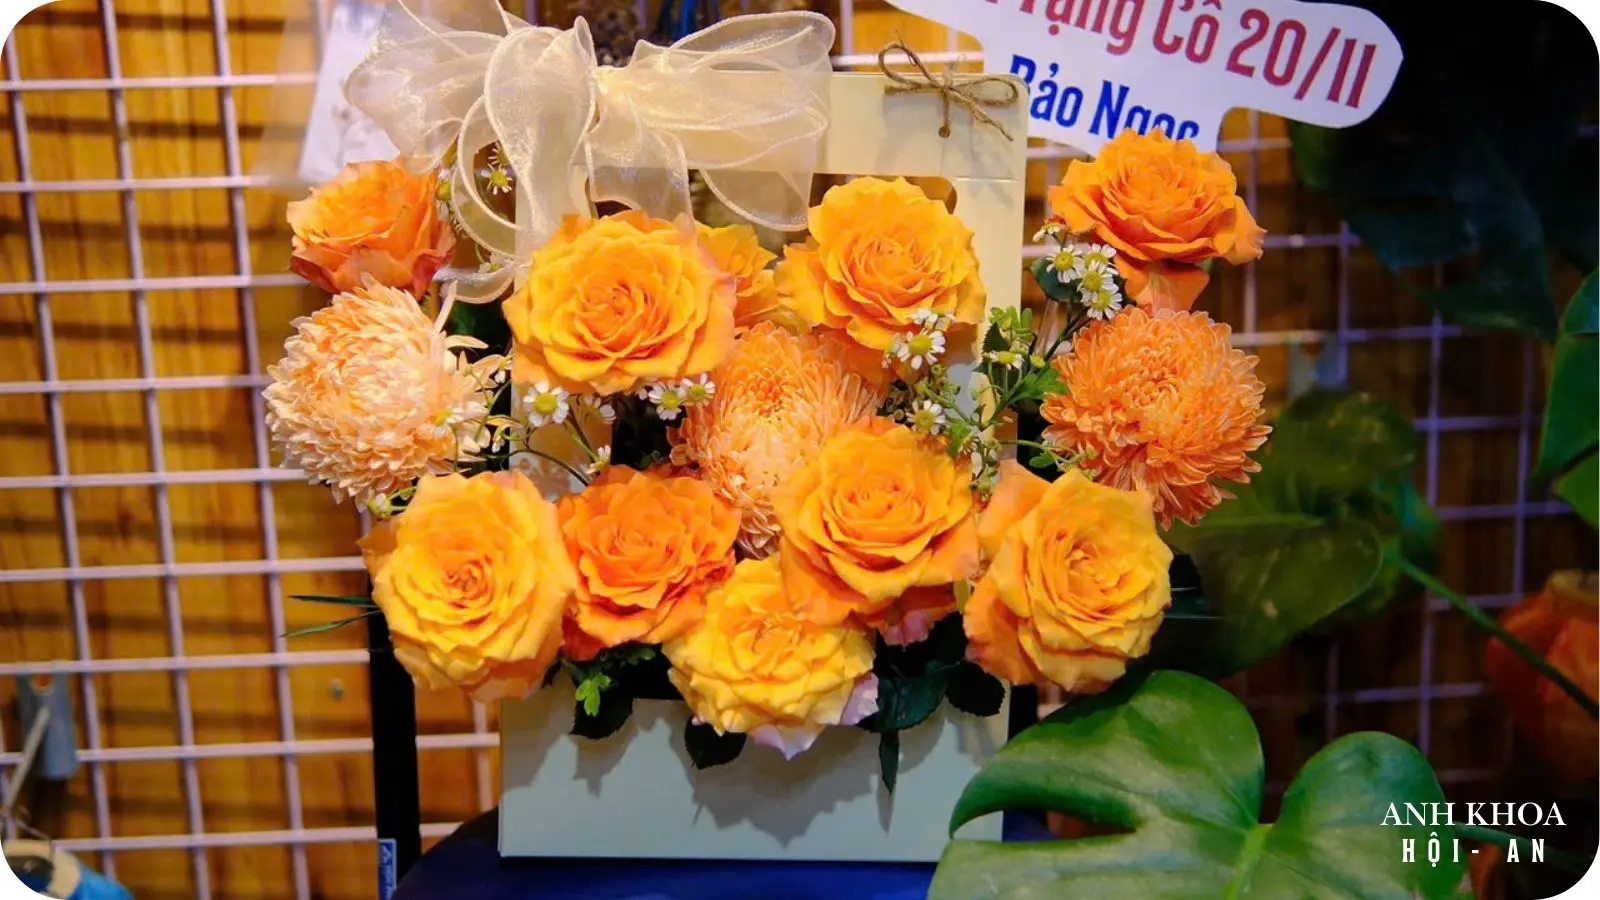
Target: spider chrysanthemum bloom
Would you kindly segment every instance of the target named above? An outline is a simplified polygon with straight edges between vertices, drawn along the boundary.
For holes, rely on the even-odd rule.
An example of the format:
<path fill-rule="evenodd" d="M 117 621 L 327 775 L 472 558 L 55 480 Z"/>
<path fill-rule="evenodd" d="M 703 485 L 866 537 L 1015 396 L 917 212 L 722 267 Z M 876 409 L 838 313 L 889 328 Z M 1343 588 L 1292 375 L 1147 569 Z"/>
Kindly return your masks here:
<path fill-rule="evenodd" d="M 482 379 L 452 352 L 448 337 L 422 312 L 412 295 L 369 282 L 364 288 L 336 295 L 328 306 L 294 323 L 297 333 L 285 342 L 285 357 L 267 371 L 273 382 L 264 391 L 272 440 L 283 452 L 285 465 L 302 468 L 314 481 L 328 484 L 339 501 L 348 496 L 361 503 L 404 487 L 423 475 L 452 473 L 458 460 L 470 460 L 479 448 L 475 439 L 487 413 Z"/>
<path fill-rule="evenodd" d="M 802 466 L 830 437 L 872 416 L 884 396 L 853 373 L 835 350 L 812 334 L 797 334 L 770 322 L 755 325 L 737 343 L 732 357 L 711 375 L 717 389 L 708 402 L 688 408 L 683 425 L 672 433 L 674 464 L 698 464 L 699 476 L 742 513 L 740 545 L 753 556 L 764 557 L 776 549 L 777 524 L 769 497 L 781 479 Z"/>
<path fill-rule="evenodd" d="M 1259 423 L 1264 386 L 1255 374 L 1256 359 L 1229 345 L 1229 328 L 1200 313 L 1160 311 L 1153 314 L 1133 307 L 1106 321 L 1094 323 L 1075 337 L 1072 352 L 1054 362 L 1066 389 L 1048 398 L 1042 406 L 1046 439 L 1065 455 L 1084 454 L 1079 465 L 1100 483 L 1126 489 L 1145 489 L 1154 496 L 1154 512 L 1163 529 L 1176 519 L 1192 524 L 1229 495 L 1216 481 L 1245 482 L 1260 466 L 1247 455 L 1263 444 L 1271 428 Z"/>

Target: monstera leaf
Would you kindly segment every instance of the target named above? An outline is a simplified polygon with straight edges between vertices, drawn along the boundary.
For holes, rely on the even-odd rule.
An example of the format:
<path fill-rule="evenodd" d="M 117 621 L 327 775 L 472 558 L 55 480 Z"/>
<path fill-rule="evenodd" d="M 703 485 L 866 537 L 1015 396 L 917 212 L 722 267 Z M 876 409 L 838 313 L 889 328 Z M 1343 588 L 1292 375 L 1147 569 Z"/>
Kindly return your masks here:
<path fill-rule="evenodd" d="M 1555 491 L 1592 525 L 1597 525 L 1597 450 L 1600 446 L 1600 288 L 1597 273 L 1591 273 L 1568 305 L 1555 347 L 1545 418 L 1535 476 L 1543 478 L 1560 475 L 1555 484 Z"/>
<path fill-rule="evenodd" d="M 1399 561 L 1404 557 L 1426 568 L 1438 544 L 1438 525 L 1406 478 L 1421 445 L 1413 425 L 1396 410 L 1369 396 L 1317 390 L 1298 397 L 1276 420 L 1273 433 L 1259 457 L 1261 471 L 1194 527 L 1176 526 L 1168 535 L 1169 542 L 1190 556 L 1199 571 L 1203 593 L 1225 627 L 1207 629 L 1205 650 L 1190 668 L 1215 676 L 1230 674 L 1264 658 L 1300 634 L 1318 627 L 1336 615 L 1371 614 L 1389 602 L 1400 590 Z"/>
<path fill-rule="evenodd" d="M 1597 192 L 1594 137 L 1581 128 L 1595 102 L 1595 46 L 1581 23 L 1553 4 L 1530 4 L 1490 28 L 1442 27 L 1435 6 L 1403 0 L 1355 0 L 1386 21 L 1406 51 L 1391 95 L 1369 120 L 1344 130 L 1290 124 L 1297 173 L 1305 184 L 1328 195 L 1364 245 L 1411 289 L 1447 317 L 1467 325 L 1523 331 L 1549 340 L 1555 334 L 1556 306 L 1549 286 L 1547 246 L 1585 272 L 1596 265 Z M 1482 66 L 1482 58 L 1537 53 L 1540 66 Z"/>
<path fill-rule="evenodd" d="M 1125 681 L 1109 693 L 1070 705 L 1002 747 L 967 786 L 952 817 L 952 830 L 980 816 L 999 811 L 1047 809 L 1127 832 L 1083 839 L 1027 843 L 951 841 L 937 869 L 928 900 L 1040 900 L 1077 897 L 1098 900 L 1280 900 L 1397 900 L 1452 897 L 1461 877 L 1462 865 L 1452 861 L 1450 829 L 1382 825 L 1389 804 L 1442 802 L 1442 792 L 1426 759 L 1410 745 L 1387 734 L 1363 733 L 1342 737 L 1312 758 L 1288 787 L 1276 823 L 1260 823 L 1264 776 L 1262 749 L 1249 713 L 1228 692 L 1199 677 L 1165 670 Z M 1430 833 L 1445 850 L 1436 868 L 1426 861 Z M 1416 862 L 1403 862 L 1403 841 L 1415 840 Z"/>

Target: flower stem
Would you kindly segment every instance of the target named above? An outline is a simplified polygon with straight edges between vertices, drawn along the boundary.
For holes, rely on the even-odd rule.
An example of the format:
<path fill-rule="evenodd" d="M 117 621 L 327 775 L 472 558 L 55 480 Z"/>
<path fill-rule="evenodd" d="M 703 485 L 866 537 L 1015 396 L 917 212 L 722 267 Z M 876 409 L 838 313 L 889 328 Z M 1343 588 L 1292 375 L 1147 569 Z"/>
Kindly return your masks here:
<path fill-rule="evenodd" d="M 1408 560 L 1401 559 L 1400 564 L 1402 572 L 1431 592 L 1439 596 L 1469 619 L 1471 623 L 1503 643 L 1517 655 L 1570 696 L 1578 705 L 1592 716 L 1600 719 L 1600 704 L 1541 655 L 1501 626 L 1495 619 Z"/>
<path fill-rule="evenodd" d="M 565 461 L 543 451 L 527 447 L 529 453 L 557 464 L 571 474 L 586 486 L 590 484 L 590 480 L 584 473 Z"/>

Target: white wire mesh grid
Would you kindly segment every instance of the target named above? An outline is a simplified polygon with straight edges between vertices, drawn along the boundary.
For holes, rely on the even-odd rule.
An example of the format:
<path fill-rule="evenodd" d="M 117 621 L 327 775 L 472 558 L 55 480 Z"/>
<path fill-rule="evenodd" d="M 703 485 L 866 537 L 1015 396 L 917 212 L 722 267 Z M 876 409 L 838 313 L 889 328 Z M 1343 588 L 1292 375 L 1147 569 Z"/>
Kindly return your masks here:
<path fill-rule="evenodd" d="M 62 847 L 100 853 L 101 867 L 114 877 L 117 853 L 177 849 L 189 852 L 197 897 L 213 897 L 208 848 L 281 845 L 292 848 L 292 885 L 296 900 L 309 899 L 306 845 L 373 840 L 371 827 L 306 827 L 298 760 L 317 755 L 371 753 L 370 739 L 297 739 L 289 677 L 291 668 L 362 664 L 363 650 L 296 651 L 274 636 L 270 652 L 187 655 L 177 593 L 180 579 L 210 576 L 260 576 L 269 595 L 273 635 L 284 632 L 282 575 L 361 570 L 359 556 L 280 559 L 270 486 L 303 476 L 271 466 L 258 391 L 266 384 L 256 333 L 255 290 L 298 284 L 291 274 L 252 271 L 243 192 L 268 182 L 244 170 L 234 90 L 313 81 L 315 73 L 239 74 L 230 70 L 228 13 L 221 0 L 208 0 L 217 70 L 215 75 L 125 78 L 118 55 L 118 17 L 109 3 L 102 3 L 102 36 L 109 74 L 103 79 L 26 79 L 13 45 L 6 47 L 4 93 L 14 131 L 17 180 L 0 184 L 0 194 L 19 197 L 29 247 L 29 271 L 0 281 L 0 294 L 33 298 L 43 379 L 0 383 L 0 395 L 39 396 L 45 404 L 55 470 L 50 474 L 0 477 L 0 491 L 41 490 L 54 492 L 64 549 L 63 567 L 0 570 L 0 584 L 65 583 L 72 613 L 76 658 L 45 662 L 0 662 L 0 679 L 41 672 L 76 676 L 84 722 L 80 759 L 89 767 L 95 834 L 63 836 Z M 1444 415 L 1440 405 L 1442 343 L 1465 332 L 1436 318 L 1427 326 L 1352 328 L 1348 261 L 1355 241 L 1343 225 L 1334 233 L 1273 234 L 1266 241 L 1269 254 L 1330 247 L 1338 253 L 1338 316 L 1333 330 L 1260 330 L 1256 267 L 1244 269 L 1242 320 L 1234 322 L 1239 346 L 1258 348 L 1320 344 L 1331 349 L 1337 378 L 1347 374 L 1352 345 L 1427 340 L 1431 355 L 1427 410 L 1416 422 L 1426 441 L 1425 497 L 1438 501 L 1440 437 L 1449 433 L 1512 429 L 1516 432 L 1518 472 L 1527 472 L 1535 417 L 1533 346 L 1525 346 L 1521 410 L 1511 415 Z M 227 168 L 224 175 L 169 178 L 135 178 L 127 136 L 127 93 L 149 89 L 205 89 L 219 92 Z M 145 191 L 222 190 L 228 197 L 237 265 L 231 274 L 148 277 L 144 270 L 136 197 Z M 248 373 L 158 377 L 152 362 L 148 293 L 226 288 L 237 292 Z M 68 91 L 105 91 L 117 129 L 117 178 L 67 181 L 35 181 L 29 153 L 27 95 Z M 248 388 L 252 398 L 254 466 L 192 471 L 167 471 L 158 398 L 163 392 Z M 126 278 L 54 280 L 46 270 L 38 195 L 116 191 L 122 198 L 130 271 Z M 111 379 L 59 378 L 51 316 L 53 296 L 127 291 L 133 299 L 139 354 L 139 377 Z M 172 486 L 253 484 L 262 516 L 262 558 L 216 562 L 177 562 L 167 494 Z M 62 401 L 71 394 L 133 392 L 143 397 L 150 470 L 87 474 L 70 472 Z M 222 669 L 267 669 L 273 673 L 278 705 L 278 740 L 226 743 L 197 743 L 189 702 L 189 678 Z M 158 579 L 162 587 L 172 654 L 161 658 L 94 658 L 83 585 L 115 579 Z M 81 561 L 75 514 L 80 491 L 106 487 L 148 487 L 154 495 L 160 562 L 146 565 L 86 566 Z M 281 758 L 288 827 L 280 830 L 208 832 L 196 764 L 218 758 Z M 172 680 L 180 743 L 168 746 L 108 746 L 103 742 L 94 676 L 130 672 L 168 673 Z M 119 835 L 112 830 L 104 768 L 110 763 L 175 760 L 182 766 L 187 834 Z M 1340 691 L 1339 653 L 1328 653 L 1322 712 L 1325 737 L 1340 733 L 1340 705 L 1415 701 L 1418 707 L 1417 742 L 1426 753 L 1433 746 L 1430 709 L 1436 699 L 1477 697 L 1488 689 L 1481 683 L 1434 683 L 1435 616 L 1425 614 L 1420 632 L 1421 676 L 1417 684 Z M 1525 587 L 1524 543 L 1529 517 L 1563 514 L 1565 505 L 1530 498 L 1520 479 L 1514 503 L 1442 507 L 1442 521 L 1508 520 L 1514 524 L 1512 580 L 1504 590 L 1471 598 L 1487 608 L 1508 605 Z M 1261 137 L 1259 117 L 1251 113 L 1247 137 L 1223 143 L 1224 152 L 1247 155 L 1242 180 L 1252 209 L 1258 202 L 1260 152 L 1283 149 L 1286 141 Z M 473 707 L 473 732 L 422 736 L 420 748 L 483 751 L 498 745 L 482 706 Z M 488 753 L 477 751 L 477 801 L 485 810 L 495 802 Z M 948 31 L 945 50 L 923 55 L 932 64 L 979 58 Z M 855 49 L 855 3 L 841 0 L 839 14 L 843 47 Z M 1056 180 L 1065 148 L 1037 145 L 1029 155 L 1045 162 L 1050 182 Z M 1494 768 L 1441 771 L 1445 784 L 1490 778 Z M 21 754 L 0 735 L 0 785 Z M 841 66 L 868 66 L 874 56 L 860 52 L 837 58 Z M 1259 710 L 1298 700 L 1259 695 L 1250 702 Z M 446 835 L 456 823 L 426 823 L 424 836 Z"/>

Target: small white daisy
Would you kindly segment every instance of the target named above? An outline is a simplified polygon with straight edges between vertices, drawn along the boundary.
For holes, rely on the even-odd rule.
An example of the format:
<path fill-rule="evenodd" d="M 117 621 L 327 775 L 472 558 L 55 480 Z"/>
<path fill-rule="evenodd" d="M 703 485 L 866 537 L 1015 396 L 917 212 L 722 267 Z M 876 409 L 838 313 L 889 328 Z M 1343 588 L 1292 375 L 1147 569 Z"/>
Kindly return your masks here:
<path fill-rule="evenodd" d="M 562 424 L 570 412 L 569 393 L 560 387 L 553 387 L 547 382 L 542 381 L 535 384 L 523 398 L 529 424 L 533 427 L 542 427 L 548 424 Z"/>
<path fill-rule="evenodd" d="M 1067 244 L 1047 259 L 1046 266 L 1047 270 L 1056 274 L 1059 281 L 1064 283 L 1078 276 L 1079 263 L 1082 257 L 1081 246 L 1074 244 Z"/>
<path fill-rule="evenodd" d="M 1033 241 L 1036 243 L 1042 242 L 1047 239 L 1057 238 L 1064 231 L 1064 225 L 1060 222 L 1047 222 L 1033 237 Z"/>
<path fill-rule="evenodd" d="M 680 415 L 684 406 L 685 390 L 681 385 L 658 384 L 651 385 L 645 398 L 655 407 L 659 418 L 664 421 L 675 421 Z"/>
<path fill-rule="evenodd" d="M 376 494 L 367 501 L 367 508 L 373 517 L 381 520 L 393 515 L 394 510 L 389 496 L 385 494 Z"/>
<path fill-rule="evenodd" d="M 938 435 L 946 423 L 946 417 L 942 406 L 930 400 L 924 400 L 914 406 L 908 416 L 908 420 L 913 430 L 923 434 L 932 435 Z"/>
<path fill-rule="evenodd" d="M 491 194 L 503 194 L 508 193 L 513 189 L 514 179 L 511 171 L 496 161 L 488 168 L 479 172 L 479 176 L 484 180 Z"/>
<path fill-rule="evenodd" d="M 1080 247 L 1081 253 L 1078 267 L 1080 271 L 1097 270 L 1108 270 L 1112 265 L 1112 261 L 1116 254 L 1116 249 L 1112 246 L 1101 244 L 1087 244 Z"/>
<path fill-rule="evenodd" d="M 921 307 L 913 311 L 911 318 L 912 323 L 922 328 L 929 328 L 938 329 L 943 323 L 945 317 L 936 311 L 926 307 Z"/>
<path fill-rule="evenodd" d="M 716 386 L 708 374 L 703 373 L 696 379 L 685 379 L 682 383 L 682 388 L 685 405 L 693 406 L 708 402 L 714 394 Z"/>
<path fill-rule="evenodd" d="M 1086 298 L 1108 292 L 1119 293 L 1111 271 L 1104 269 L 1090 269 L 1081 272 L 1078 285 L 1081 297 Z"/>
<path fill-rule="evenodd" d="M 587 468 L 587 474 L 594 478 L 599 475 L 611 464 L 611 445 L 603 445 L 595 450 L 595 460 Z"/>
<path fill-rule="evenodd" d="M 897 339 L 894 351 L 897 358 L 909 364 L 913 370 L 919 369 L 925 363 L 931 366 L 946 349 L 945 334 L 938 332 L 922 332 L 904 338 L 904 340 Z"/>
<path fill-rule="evenodd" d="M 1116 289 L 1113 287 L 1092 295 L 1088 294 L 1081 295 L 1080 299 L 1087 309 L 1088 317 L 1092 319 L 1110 319 L 1122 308 L 1123 298 Z"/>
<path fill-rule="evenodd" d="M 1025 355 L 1010 350 L 992 351 L 986 355 L 990 361 L 1000 366 L 1021 370 L 1025 362 Z"/>

